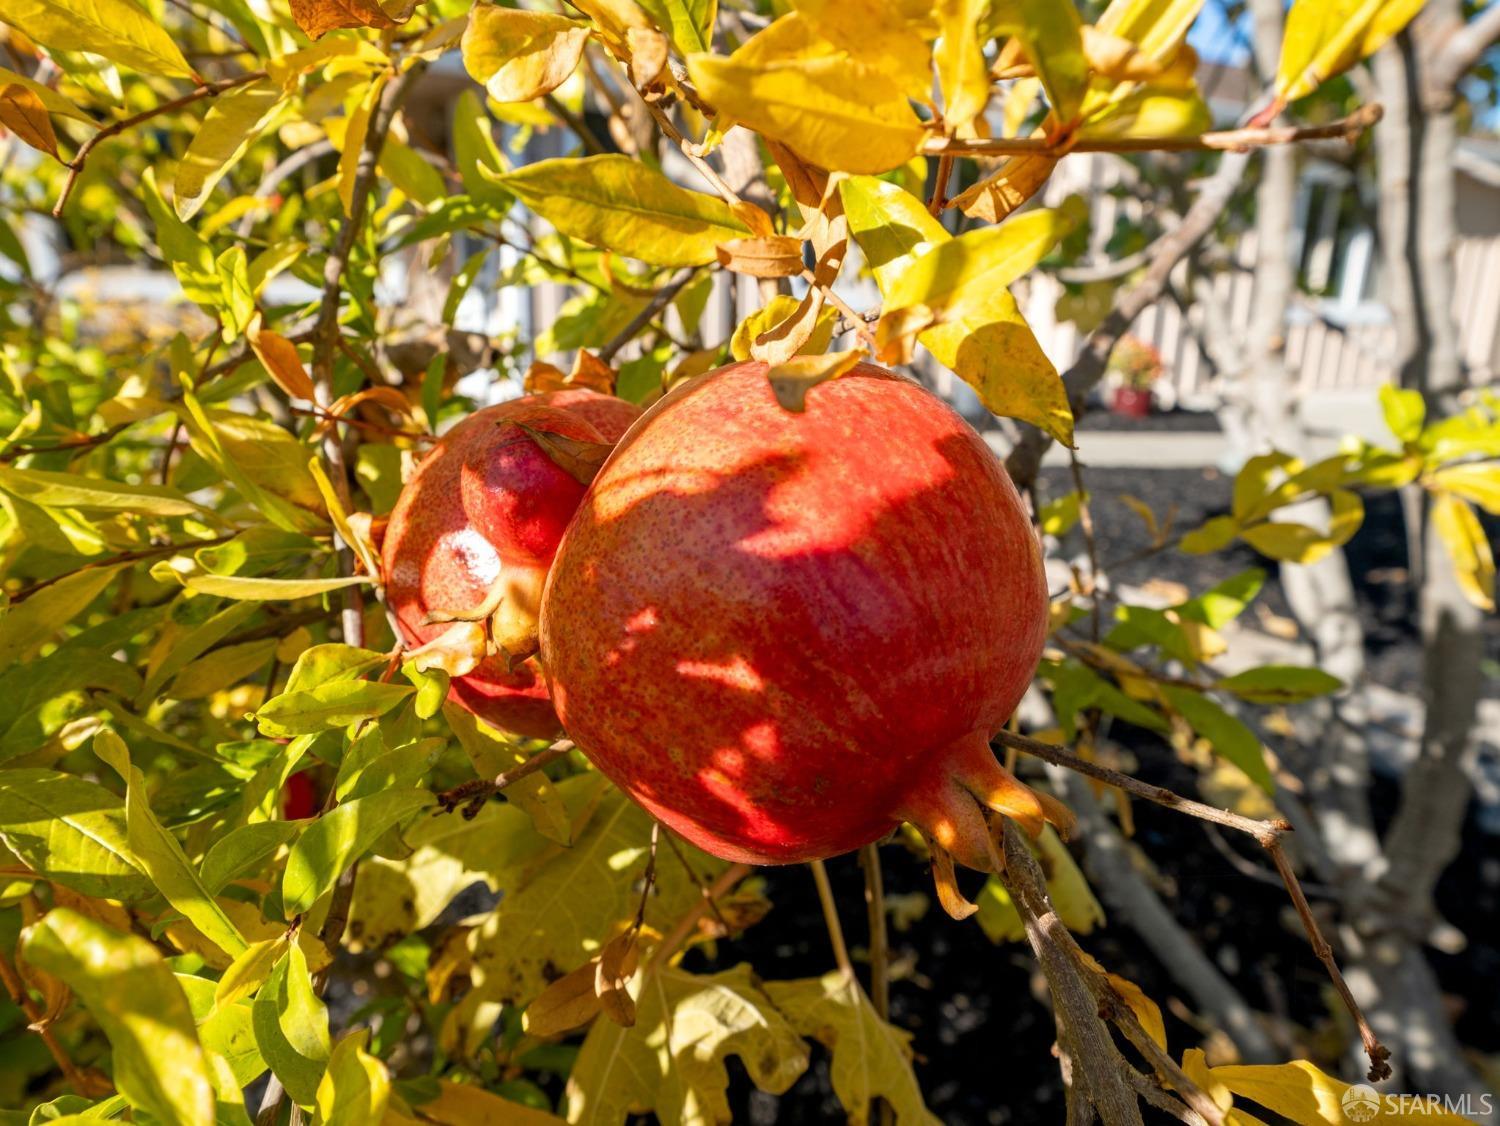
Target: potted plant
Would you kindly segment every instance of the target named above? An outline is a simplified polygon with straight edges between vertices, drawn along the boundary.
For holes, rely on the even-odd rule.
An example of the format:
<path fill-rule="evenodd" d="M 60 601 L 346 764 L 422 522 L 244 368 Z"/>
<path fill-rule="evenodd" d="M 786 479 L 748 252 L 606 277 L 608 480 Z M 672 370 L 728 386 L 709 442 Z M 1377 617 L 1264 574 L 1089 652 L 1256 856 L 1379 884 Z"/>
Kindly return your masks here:
<path fill-rule="evenodd" d="M 1111 410 L 1124 417 L 1147 418 L 1152 410 L 1152 387 L 1165 369 L 1160 352 L 1152 345 L 1136 337 L 1127 336 L 1116 345 L 1111 354 L 1109 368 L 1114 384 Z"/>

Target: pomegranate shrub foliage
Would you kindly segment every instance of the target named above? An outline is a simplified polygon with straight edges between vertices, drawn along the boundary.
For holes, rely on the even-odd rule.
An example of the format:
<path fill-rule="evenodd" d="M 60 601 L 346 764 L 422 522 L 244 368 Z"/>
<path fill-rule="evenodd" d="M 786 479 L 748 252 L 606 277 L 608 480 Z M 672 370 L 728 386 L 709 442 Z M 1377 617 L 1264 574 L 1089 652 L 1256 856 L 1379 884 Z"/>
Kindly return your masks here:
<path fill-rule="evenodd" d="M 1258 1022 L 1165 1026 L 1158 1003 L 1071 938 L 1125 921 L 1106 917 L 1077 859 L 1131 831 L 1131 801 L 1156 800 L 1252 834 L 1290 874 L 1279 811 L 1308 788 L 1262 742 L 1342 684 L 1320 668 L 1225 662 L 1265 574 L 1251 569 L 1209 589 L 1144 593 L 1107 574 L 1120 555 L 1094 537 L 1086 487 L 1049 497 L 1034 487 L 1043 450 L 1062 444 L 1120 326 L 1107 319 L 1065 386 L 1009 287 L 1074 263 L 1089 245 L 1088 208 L 1049 189 L 1058 162 L 1118 147 L 1157 182 L 1225 168 L 1186 42 L 1197 2 L 714 5 L 696 0 L 580 0 L 568 6 L 308 0 L 52 0 L 0 7 L 8 68 L 0 76 L 0 553 L 0 1126 L 79 1116 L 171 1123 L 726 1122 L 750 1085 L 777 1096 L 816 1070 L 850 1121 L 933 1122 L 912 1031 L 889 1011 L 890 980 L 925 981 L 920 961 L 890 957 L 890 928 L 980 927 L 1001 961 L 1036 953 L 1037 989 L 993 1002 L 995 1058 L 1017 1056 L 1012 1027 L 1055 1013 L 1073 1121 L 1138 1122 L 1140 1098 L 1191 1122 L 1239 1115 L 1336 1123 L 1350 1010 L 1313 1037 L 1277 1024 L 1303 1060 L 1260 1061 Z M 1387 389 L 1388 442 L 1349 441 L 1321 462 L 1268 451 L 1238 474 L 1232 509 L 1191 528 L 1140 505 L 1153 553 L 1248 547 L 1289 566 L 1325 558 L 1355 534 L 1370 490 L 1423 489 L 1447 565 L 1473 605 L 1493 606 L 1493 560 L 1476 510 L 1495 511 L 1500 428 L 1492 395 L 1441 404 Z M 1366 4 L 1335 22 L 1298 0 L 1263 110 L 1233 144 L 1358 136 L 1378 115 L 1314 93 L 1399 31 L 1412 5 Z M 800 865 L 824 905 L 828 972 L 798 978 L 737 943 L 749 928 L 806 944 L 806 920 L 773 910 L 758 865 Z M 1126 724 L 1228 811 L 1135 782 L 1108 738 Z M 1115 285 L 1161 285 L 1195 230 L 1185 220 L 1153 248 L 1146 278 L 1100 282 L 1054 311 L 1085 320 Z M 1103 814 L 1081 844 L 1051 770 L 1092 773 Z M 858 850 L 869 902 L 839 904 L 821 861 Z M 957 380 L 1001 421 L 978 434 L 932 390 Z M 1030 1121 L 1026 1097 L 974 1076 L 999 1115 Z M 883 888 L 882 861 L 896 855 L 933 877 Z M 1262 128 L 1295 102 L 1338 124 Z"/>

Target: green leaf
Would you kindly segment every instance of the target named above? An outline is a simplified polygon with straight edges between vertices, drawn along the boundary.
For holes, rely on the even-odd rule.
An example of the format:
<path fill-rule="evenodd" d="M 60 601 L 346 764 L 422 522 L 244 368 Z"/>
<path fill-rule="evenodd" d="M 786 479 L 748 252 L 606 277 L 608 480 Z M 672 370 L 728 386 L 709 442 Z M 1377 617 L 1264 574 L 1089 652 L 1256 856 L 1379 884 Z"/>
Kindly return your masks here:
<path fill-rule="evenodd" d="M 198 515 L 206 510 L 175 490 L 151 485 L 136 485 L 73 473 L 60 473 L 0 466 L 0 490 L 43 507 L 74 508 L 92 512 L 118 512 L 166 517 Z"/>
<path fill-rule="evenodd" d="M 315 1124 L 319 1126 L 364 1126 L 385 1121 L 390 1092 L 390 1079 L 383 1062 L 364 1051 L 370 1037 L 368 1029 L 357 1029 L 342 1038 L 333 1049 L 325 1074 L 317 1090 Z"/>
<path fill-rule="evenodd" d="M 415 692 L 411 686 L 360 680 L 331 682 L 305 691 L 286 692 L 262 706 L 256 714 L 259 729 L 263 734 L 275 737 L 313 733 L 329 728 L 345 726 L 358 720 L 385 714 Z"/>
<path fill-rule="evenodd" d="M 1003 0 L 993 6 L 997 32 L 1019 38 L 1041 81 L 1049 103 L 1059 122 L 1067 125 L 1076 118 L 1088 88 L 1089 68 L 1083 50 L 1081 22 L 1075 4 L 1046 0 Z"/>
<path fill-rule="evenodd" d="M 295 1103 L 305 1108 L 315 1106 L 317 1094 L 331 1051 L 327 1011 L 313 989 L 305 957 L 297 944 L 293 943 L 256 994 L 252 1007 L 252 1020 L 256 1044 L 265 1061 Z"/>
<path fill-rule="evenodd" d="M 839 187 L 849 229 L 859 246 L 882 294 L 888 296 L 894 283 L 910 266 L 912 262 L 937 244 L 948 241 L 950 236 L 940 222 L 929 213 L 924 203 L 898 185 L 868 176 L 849 176 L 840 182 Z"/>
<path fill-rule="evenodd" d="M 213 994 L 213 1007 L 226 1009 L 236 1004 L 239 1000 L 255 993 L 268 978 L 288 946 L 287 938 L 283 936 L 256 942 L 247 947 L 223 972 Z"/>
<path fill-rule="evenodd" d="M 131 854 L 123 802 L 105 788 L 80 778 L 49 769 L 0 770 L 0 840 L 31 869 L 86 896 L 133 901 L 153 895 L 154 887 Z"/>
<path fill-rule="evenodd" d="M 1242 771 L 1268 794 L 1273 794 L 1275 787 L 1268 768 L 1260 739 L 1241 721 L 1227 712 L 1209 697 L 1187 688 L 1164 685 L 1161 690 L 1169 705 L 1184 717 L 1198 734 L 1209 741 L 1217 753 Z"/>
<path fill-rule="evenodd" d="M 184 579 L 184 586 L 193 592 L 247 601 L 287 601 L 318 595 L 356 585 L 369 584 L 372 580 L 365 576 L 281 580 L 266 578 L 205 574 L 190 575 Z"/>
<path fill-rule="evenodd" d="M 1416 441 L 1422 430 L 1426 414 L 1425 401 L 1419 391 L 1399 388 L 1392 384 L 1382 384 L 1378 392 L 1384 420 L 1392 433 L 1402 444 Z"/>
<path fill-rule="evenodd" d="M 939 1124 L 940 1120 L 926 1108 L 912 1065 L 911 1035 L 880 1018 L 858 981 L 835 969 L 820 978 L 766 983 L 765 992 L 798 1033 L 821 1042 L 830 1052 L 832 1089 L 852 1122 L 868 1122 L 872 1100 L 879 1097 L 889 1103 L 902 1126 L 917 1123 Z"/>
<path fill-rule="evenodd" d="M 195 74 L 164 25 L 128 0 L 0 0 L 0 19 L 22 30 L 29 38 L 56 50 L 90 52 L 145 74 L 179 78 L 194 78 Z"/>
<path fill-rule="evenodd" d="M 178 973 L 176 979 L 186 996 L 198 1025 L 198 1037 L 209 1058 L 210 1067 L 214 1066 L 214 1056 L 221 1057 L 229 1072 L 228 1080 L 235 1089 L 246 1087 L 268 1069 L 254 1039 L 252 1005 L 246 1000 L 215 1007 L 216 984 L 204 978 Z M 245 1122 L 227 1110 L 225 1083 L 216 1082 L 220 1097 L 218 1124 L 222 1126 Z"/>
<path fill-rule="evenodd" d="M 424 789 L 374 794 L 341 804 L 322 816 L 305 830 L 293 846 L 282 880 L 283 911 L 290 917 L 304 913 L 332 886 L 349 864 L 363 855 L 387 829 L 435 803 L 434 795 Z"/>
<path fill-rule="evenodd" d="M 485 86 L 488 96 L 501 103 L 529 101 L 547 94 L 567 80 L 576 69 L 589 35 L 589 24 L 551 12 L 526 10 L 483 3 L 474 5 L 462 41 L 463 62 L 471 78 Z"/>
<path fill-rule="evenodd" d="M 1341 680 L 1317 668 L 1295 666 L 1268 665 L 1246 670 L 1218 681 L 1218 687 L 1250 702 L 1265 704 L 1294 703 L 1337 691 L 1344 686 Z"/>
<path fill-rule="evenodd" d="M 1230 516 L 1218 516 L 1212 518 L 1196 529 L 1184 535 L 1179 546 L 1185 554 L 1209 554 L 1220 550 L 1232 542 L 1238 531 L 1238 523 Z"/>
<path fill-rule="evenodd" d="M 132 858 L 172 906 L 179 911 L 211 942 L 232 958 L 243 952 L 247 945 L 242 935 L 198 877 L 177 840 L 160 823 L 148 804 L 144 775 L 131 762 L 128 748 L 115 733 L 105 728 L 97 734 L 93 744 L 96 755 L 114 769 L 127 784 L 125 803 L 128 840 Z"/>
<path fill-rule="evenodd" d="M 727 1056 L 737 1055 L 757 1087 L 774 1094 L 786 1091 L 807 1067 L 807 1051 L 801 1037 L 761 989 L 747 964 L 712 975 L 693 975 L 671 967 L 648 968 L 638 979 L 636 1025 L 627 1029 L 607 1020 L 594 1021 L 569 1075 L 566 1090 L 568 1121 L 579 1126 L 622 1123 L 630 1114 L 654 1111 L 660 1122 L 729 1122 Z"/>
<path fill-rule="evenodd" d="M 879 70 L 848 54 L 833 54 L 788 23 L 790 15 L 772 23 L 728 57 L 699 53 L 687 57 L 688 72 L 700 92 L 721 114 L 789 147 L 820 168 L 877 175 L 901 166 L 917 154 L 925 133 L 901 86 Z"/>
<path fill-rule="evenodd" d="M 215 1100 L 206 1060 L 197 1036 L 191 1009 L 169 966 L 151 943 L 135 936 L 122 934 L 69 909 L 58 906 L 25 932 L 22 948 L 27 962 L 63 980 L 83 1003 L 110 1041 L 114 1082 L 132 1105 L 161 1121 L 188 1126 L 211 1126 L 215 1121 Z"/>
<path fill-rule="evenodd" d="M 1200 622 L 1215 630 L 1221 629 L 1239 616 L 1259 592 L 1265 581 L 1266 573 L 1258 568 L 1251 568 L 1218 584 L 1175 608 L 1179 616 L 1188 620 Z"/>
<path fill-rule="evenodd" d="M 173 195 L 174 208 L 179 218 L 186 222 L 196 215 L 215 187 L 267 127 L 279 109 L 287 104 L 283 87 L 276 81 L 266 78 L 227 92 L 212 100 L 209 110 L 177 167 Z"/>
<path fill-rule="evenodd" d="M 667 35 L 678 52 L 685 57 L 693 53 L 712 50 L 713 33 L 717 12 L 717 0 L 640 0 L 640 6 Z"/>
<path fill-rule="evenodd" d="M 200 879 L 211 894 L 218 895 L 230 883 L 242 877 L 258 873 L 281 847 L 291 842 L 305 827 L 303 822 L 265 821 L 240 826 L 216 840 L 203 858 L 200 868 Z"/>
<path fill-rule="evenodd" d="M 33 593 L 25 601 L 11 604 L 0 611 L 0 669 L 5 669 L 31 654 L 60 629 L 84 611 L 109 584 L 124 565 L 115 565 L 74 572 Z"/>
<path fill-rule="evenodd" d="M 506 163 L 495 142 L 492 131 L 492 120 L 482 101 L 470 90 L 463 90 L 455 105 L 453 129 L 454 162 L 461 176 L 465 192 L 472 198 L 472 204 L 508 206 L 511 201 L 510 195 L 494 183 L 492 178 L 504 172 Z"/>
<path fill-rule="evenodd" d="M 179 219 L 172 208 L 168 207 L 156 182 L 154 169 L 148 167 L 142 177 L 142 199 L 155 226 L 157 246 L 178 279 L 187 298 L 209 309 L 217 309 L 223 302 L 223 288 L 211 246 L 195 231 Z"/>
<path fill-rule="evenodd" d="M 660 266 L 698 265 L 714 261 L 717 244 L 750 234 L 721 199 L 680 188 L 654 169 L 622 155 L 603 155 L 579 159 L 563 158 L 539 161 L 493 179 L 561 232 L 595 246 Z"/>

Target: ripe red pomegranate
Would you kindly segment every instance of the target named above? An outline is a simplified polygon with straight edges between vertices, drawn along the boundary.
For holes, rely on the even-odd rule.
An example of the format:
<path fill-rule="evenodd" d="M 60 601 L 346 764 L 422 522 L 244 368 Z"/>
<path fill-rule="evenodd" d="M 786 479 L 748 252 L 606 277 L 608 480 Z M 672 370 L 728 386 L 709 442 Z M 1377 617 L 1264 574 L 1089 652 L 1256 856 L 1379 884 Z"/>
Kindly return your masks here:
<path fill-rule="evenodd" d="M 617 443 L 642 412 L 639 407 L 625 400 L 589 389 L 581 388 L 569 388 L 532 395 L 526 400 L 537 404 L 565 409 L 592 424 L 608 443 Z"/>
<path fill-rule="evenodd" d="M 790 863 L 843 853 L 880 838 L 905 819 L 971 868 L 990 868 L 981 802 L 1039 832 L 1043 818 L 1067 814 L 1017 781 L 995 760 L 987 741 L 1011 715 L 1036 669 L 1047 625 L 1047 592 L 1039 546 L 1018 495 L 992 451 L 957 414 L 917 384 L 868 363 L 810 390 L 802 414 L 780 407 L 760 363 L 740 363 L 712 372 L 658 403 L 614 450 L 562 541 L 545 590 L 541 624 L 542 660 L 559 714 L 569 734 L 599 768 L 670 828 L 716 856 L 751 863 Z"/>
<path fill-rule="evenodd" d="M 450 698 L 494 726 L 525 736 L 552 737 L 561 729 L 534 657 L 537 603 L 556 545 L 584 494 L 585 484 L 539 443 L 552 438 L 595 445 L 608 441 L 588 418 L 598 416 L 617 437 L 625 415 L 639 416 L 638 407 L 597 393 L 566 390 L 482 409 L 450 430 L 424 459 L 392 510 L 381 547 L 387 599 L 408 645 L 417 646 L 436 640 L 465 618 L 488 618 L 492 639 L 505 650 L 451 681 Z M 474 638 L 483 637 L 479 624 L 473 625 Z"/>
<path fill-rule="evenodd" d="M 322 803 L 317 788 L 310 771 L 298 771 L 289 776 L 283 786 L 281 795 L 283 818 L 287 820 L 298 820 L 317 816 Z"/>

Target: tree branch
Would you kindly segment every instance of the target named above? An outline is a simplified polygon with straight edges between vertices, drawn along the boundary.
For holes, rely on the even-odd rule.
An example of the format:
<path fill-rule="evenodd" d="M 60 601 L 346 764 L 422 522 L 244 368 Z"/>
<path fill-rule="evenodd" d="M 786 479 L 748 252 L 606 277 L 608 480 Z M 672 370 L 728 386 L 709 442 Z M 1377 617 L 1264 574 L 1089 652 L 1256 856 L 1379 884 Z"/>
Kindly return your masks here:
<path fill-rule="evenodd" d="M 925 155 L 979 157 L 1030 154 L 1053 157 L 1082 152 L 1215 151 L 1246 152 L 1253 148 L 1312 140 L 1341 139 L 1351 142 L 1381 119 L 1382 109 L 1378 103 L 1369 103 L 1341 119 L 1324 125 L 1308 126 L 1276 126 L 1211 132 L 1189 137 L 1166 136 L 1080 138 L 1061 145 L 1042 137 L 958 139 L 935 139 L 924 143 L 922 150 Z"/>
<path fill-rule="evenodd" d="M 82 143 L 72 161 L 67 164 L 69 170 L 60 194 L 52 212 L 53 216 L 60 218 L 67 202 L 93 150 L 105 140 L 158 116 L 175 111 L 202 99 L 214 97 L 229 90 L 255 82 L 268 76 L 265 70 L 257 70 L 237 77 L 206 84 L 187 94 L 103 127 Z"/>
<path fill-rule="evenodd" d="M 1111 350 L 1138 316 L 1163 294 L 1169 277 L 1178 262 L 1214 228 L 1245 174 L 1249 159 L 1245 152 L 1229 152 L 1177 226 L 1154 243 L 1145 275 L 1117 300 L 1113 309 L 1089 336 L 1072 366 L 1062 377 L 1074 415 L 1082 413 L 1088 394 L 1104 375 Z M 1016 485 L 1024 491 L 1035 482 L 1042 458 L 1053 439 L 1041 430 L 1022 423 L 1022 437 L 1006 460 L 1006 468 Z"/>
<path fill-rule="evenodd" d="M 1450 94 L 1463 76 L 1493 44 L 1500 40 L 1500 4 L 1491 3 L 1450 36 L 1436 55 L 1428 71 L 1424 83 L 1430 92 Z"/>

